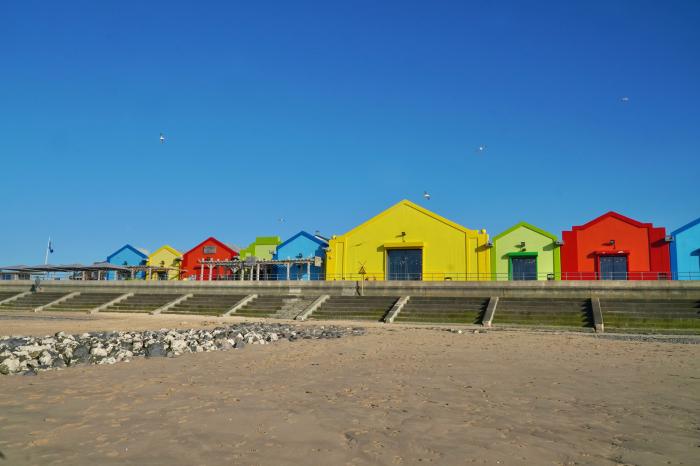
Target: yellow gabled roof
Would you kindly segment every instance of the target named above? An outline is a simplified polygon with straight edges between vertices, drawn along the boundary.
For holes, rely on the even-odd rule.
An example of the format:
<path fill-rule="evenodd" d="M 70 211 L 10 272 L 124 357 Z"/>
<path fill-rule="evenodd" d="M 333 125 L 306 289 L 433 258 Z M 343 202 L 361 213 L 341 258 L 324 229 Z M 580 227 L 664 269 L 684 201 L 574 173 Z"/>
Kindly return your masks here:
<path fill-rule="evenodd" d="M 180 257 L 182 257 L 182 253 L 179 251 L 168 245 L 163 245 L 155 251 L 148 256 L 150 258 L 154 256 L 162 250 L 166 250 L 170 252 L 174 255 Z"/>
<path fill-rule="evenodd" d="M 347 236 L 375 222 L 392 211 L 402 206 L 406 206 L 414 209 L 436 220 L 460 231 L 473 235 L 478 234 L 478 230 L 472 230 L 445 218 L 408 200 L 404 199 L 394 205 L 386 209 L 368 220 L 339 236 Z"/>

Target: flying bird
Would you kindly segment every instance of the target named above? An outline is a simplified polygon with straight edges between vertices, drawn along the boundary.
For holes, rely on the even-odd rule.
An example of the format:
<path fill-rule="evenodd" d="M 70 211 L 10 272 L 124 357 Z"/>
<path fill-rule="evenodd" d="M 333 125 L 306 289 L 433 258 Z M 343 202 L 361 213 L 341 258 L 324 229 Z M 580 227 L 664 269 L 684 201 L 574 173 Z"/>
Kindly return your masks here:
<path fill-rule="evenodd" d="M 478 154 L 482 154 L 486 152 L 487 146 L 484 144 L 482 144 L 477 147 L 476 151 Z"/>
<path fill-rule="evenodd" d="M 630 100 L 628 96 L 624 96 L 620 98 L 620 101 L 624 103 L 628 103 Z"/>
<path fill-rule="evenodd" d="M 431 199 L 431 195 L 426 191 L 424 191 L 423 198 L 429 201 Z"/>
<path fill-rule="evenodd" d="M 278 222 L 280 223 L 284 223 L 285 221 L 285 219 L 281 217 L 279 219 L 278 217 Z"/>
<path fill-rule="evenodd" d="M 165 141 L 165 137 L 163 133 L 160 133 L 160 138 L 159 136 L 160 142 L 162 145 Z"/>

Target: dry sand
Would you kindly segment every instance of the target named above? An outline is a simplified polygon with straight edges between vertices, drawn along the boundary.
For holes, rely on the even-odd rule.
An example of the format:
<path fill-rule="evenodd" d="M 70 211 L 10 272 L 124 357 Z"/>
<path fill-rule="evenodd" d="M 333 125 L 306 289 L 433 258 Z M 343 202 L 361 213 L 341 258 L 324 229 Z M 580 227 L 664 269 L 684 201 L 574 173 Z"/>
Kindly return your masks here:
<path fill-rule="evenodd" d="M 429 328 L 371 325 L 366 336 L 326 341 L 285 342 L 224 352 L 191 354 L 172 359 L 140 359 L 110 366 L 84 366 L 33 376 L 0 376 L 0 458 L 0 465 L 103 465 L 296 464 L 300 465 L 395 464 L 632 464 L 637 465 L 700 464 L 700 345 L 603 340 L 591 335 L 526 332 L 451 333 Z M 0 334 L 43 334 L 52 332 L 199 326 L 223 319 L 138 316 L 98 316 L 85 319 L 69 320 L 0 320 Z"/>

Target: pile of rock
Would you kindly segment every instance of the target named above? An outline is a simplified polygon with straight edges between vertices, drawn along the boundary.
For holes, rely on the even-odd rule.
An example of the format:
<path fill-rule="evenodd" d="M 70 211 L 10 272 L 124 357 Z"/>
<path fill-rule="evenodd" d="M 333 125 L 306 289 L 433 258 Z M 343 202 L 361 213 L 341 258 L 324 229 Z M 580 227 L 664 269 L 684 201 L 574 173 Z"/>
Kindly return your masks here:
<path fill-rule="evenodd" d="M 80 364 L 112 364 L 141 356 L 150 357 L 173 357 L 184 353 L 239 349 L 250 344 L 267 344 L 283 339 L 291 341 L 302 339 L 325 339 L 364 334 L 364 329 L 329 326 L 321 327 L 299 326 L 271 323 L 246 324 L 208 329 L 168 330 L 133 332 L 97 332 L 72 335 L 61 332 L 45 337 L 0 337 L 0 374 L 22 373 L 29 375 L 41 370 L 59 369 Z"/>

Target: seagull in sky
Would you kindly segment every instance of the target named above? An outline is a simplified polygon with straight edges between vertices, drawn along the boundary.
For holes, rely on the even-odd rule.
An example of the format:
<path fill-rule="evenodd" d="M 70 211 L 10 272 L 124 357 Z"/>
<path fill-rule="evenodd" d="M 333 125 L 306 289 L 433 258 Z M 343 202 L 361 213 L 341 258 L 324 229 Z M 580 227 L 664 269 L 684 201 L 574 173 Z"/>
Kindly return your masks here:
<path fill-rule="evenodd" d="M 162 145 L 165 141 L 165 137 L 163 133 L 160 133 L 160 138 L 159 136 L 160 142 Z"/>
<path fill-rule="evenodd" d="M 631 100 L 630 99 L 628 96 L 624 96 L 620 98 L 620 101 L 623 103 L 627 103 Z"/>
<path fill-rule="evenodd" d="M 426 191 L 424 191 L 423 198 L 427 200 L 428 202 L 431 198 L 431 195 Z"/>
<path fill-rule="evenodd" d="M 476 151 L 478 154 L 482 154 L 486 152 L 487 146 L 484 144 L 482 144 L 477 147 Z"/>

